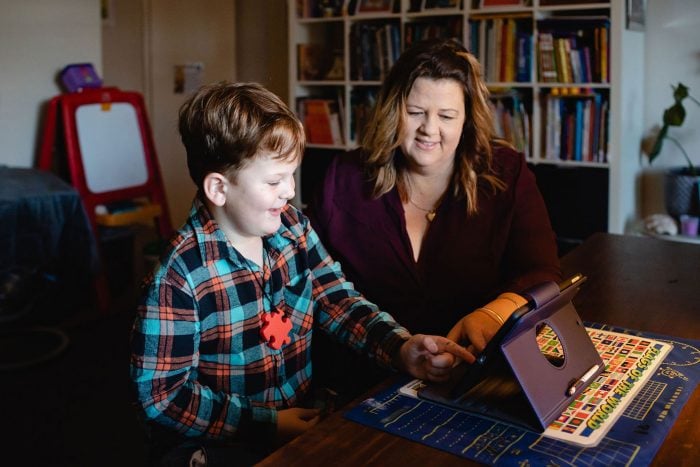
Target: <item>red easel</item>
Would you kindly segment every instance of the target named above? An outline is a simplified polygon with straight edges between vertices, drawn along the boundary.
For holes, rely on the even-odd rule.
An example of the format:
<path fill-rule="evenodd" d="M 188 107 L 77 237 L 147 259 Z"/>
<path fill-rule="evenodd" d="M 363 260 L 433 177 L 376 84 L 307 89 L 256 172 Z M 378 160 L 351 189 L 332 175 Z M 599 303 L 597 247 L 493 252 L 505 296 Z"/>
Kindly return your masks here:
<path fill-rule="evenodd" d="M 95 234 L 99 241 L 99 226 L 124 226 L 148 220 L 155 223 L 156 230 L 162 239 L 167 239 L 173 232 L 156 154 L 142 96 L 138 92 L 122 91 L 116 88 L 95 88 L 53 97 L 48 104 L 39 157 L 39 168 L 43 170 L 53 170 L 55 153 L 65 158 L 67 175 L 81 197 Z M 105 312 L 109 307 L 109 294 L 103 271 L 97 279 L 98 306 Z M 95 213 L 98 206 L 108 206 L 125 201 L 134 202 L 133 207 L 124 211 Z"/>

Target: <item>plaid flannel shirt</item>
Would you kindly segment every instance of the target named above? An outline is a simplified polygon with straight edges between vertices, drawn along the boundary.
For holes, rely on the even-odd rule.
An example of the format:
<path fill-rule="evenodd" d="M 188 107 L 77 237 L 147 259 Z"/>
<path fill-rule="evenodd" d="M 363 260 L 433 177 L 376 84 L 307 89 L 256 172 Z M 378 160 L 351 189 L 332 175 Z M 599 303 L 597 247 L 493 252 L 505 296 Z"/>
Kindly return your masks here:
<path fill-rule="evenodd" d="M 312 374 L 311 351 L 313 330 L 322 330 L 386 366 L 409 334 L 390 317 L 363 298 L 344 277 L 338 264 L 331 259 L 304 215 L 291 206 L 284 208 L 280 230 L 262 240 L 270 262 L 261 269 L 234 249 L 200 200 L 195 199 L 188 221 L 173 239 L 158 268 L 144 283 L 145 290 L 132 331 L 131 377 L 146 418 L 168 427 L 188 437 L 202 436 L 213 439 L 228 439 L 236 436 L 272 434 L 276 428 L 276 410 L 291 407 L 309 388 Z M 276 351 L 261 339 L 261 316 L 274 308 L 282 310 L 291 320 L 290 342 Z"/>

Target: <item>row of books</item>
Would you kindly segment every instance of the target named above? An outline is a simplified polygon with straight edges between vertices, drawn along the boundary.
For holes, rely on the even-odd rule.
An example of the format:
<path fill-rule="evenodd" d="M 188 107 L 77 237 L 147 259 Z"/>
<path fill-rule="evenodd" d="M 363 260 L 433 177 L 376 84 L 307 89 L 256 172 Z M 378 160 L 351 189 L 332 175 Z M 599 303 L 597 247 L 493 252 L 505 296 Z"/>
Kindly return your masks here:
<path fill-rule="evenodd" d="M 540 80 L 546 82 L 573 83 L 609 83 L 609 20 L 600 18 L 560 18 L 537 21 L 538 41 L 537 50 L 540 76 Z"/>
<path fill-rule="evenodd" d="M 455 9 L 461 6 L 461 0 L 411 0 L 409 4 L 408 12 L 419 12 L 427 10 L 438 9 Z"/>
<path fill-rule="evenodd" d="M 531 158 L 531 116 L 520 93 L 514 89 L 508 92 L 496 94 L 492 94 L 490 104 L 492 109 L 494 121 L 494 126 L 497 136 L 510 142 L 516 149 L 524 154 L 526 158 Z"/>
<path fill-rule="evenodd" d="M 355 15 L 398 12 L 398 10 L 401 0 L 296 0 L 296 12 L 298 18 L 326 18 L 341 17 L 349 15 Z M 445 0 L 420 0 L 424 2 L 439 2 Z"/>
<path fill-rule="evenodd" d="M 351 79 L 368 81 L 384 79 L 401 53 L 401 36 L 400 25 L 395 22 L 388 23 L 374 22 L 361 22 L 353 24 L 350 32 L 351 68 Z"/>
<path fill-rule="evenodd" d="M 608 119 L 609 103 L 607 96 L 599 92 L 589 91 L 578 95 L 558 96 L 547 94 L 544 99 L 544 106 L 546 113 L 545 142 L 545 159 L 590 162 L 607 162 L 607 151 L 609 135 L 608 130 Z"/>
<path fill-rule="evenodd" d="M 298 18 L 324 18 L 341 17 L 349 15 L 356 15 L 380 13 L 397 13 L 401 4 L 401 0 L 295 0 L 296 13 Z M 412 13 L 443 9 L 462 9 L 464 0 L 409 0 L 407 12 Z M 516 7 L 532 7 L 532 0 L 465 0 L 472 2 L 472 8 L 487 10 L 491 8 Z M 540 6 L 567 5 L 576 5 L 586 3 L 605 3 L 600 0 L 539 0 Z"/>
<path fill-rule="evenodd" d="M 329 98 L 301 97 L 297 99 L 297 114 L 304 126 L 307 138 L 307 143 L 311 144 L 330 145 L 334 145 L 341 146 L 345 144 L 343 121 L 343 110 L 342 99 Z"/>
<path fill-rule="evenodd" d="M 370 13 L 393 13 L 398 12 L 402 0 L 296 0 L 296 7 L 297 17 L 302 18 L 338 17 L 349 15 L 360 15 Z M 407 12 L 412 13 L 443 9 L 462 9 L 464 0 L 409 0 Z M 532 0 L 466 0 L 472 3 L 471 8 L 486 10 L 492 8 L 515 7 L 532 7 Z M 593 3 L 600 2 L 600 0 L 540 0 L 540 6 L 559 5 L 574 5 L 582 3 Z"/>
<path fill-rule="evenodd" d="M 529 18 L 524 20 L 513 17 L 496 16 L 478 20 L 470 21 L 470 49 L 477 57 L 482 66 L 482 74 L 488 82 L 527 82 L 531 80 L 532 46 L 532 23 Z"/>
<path fill-rule="evenodd" d="M 296 10 L 298 18 L 343 17 L 341 16 L 383 13 L 397 13 L 401 4 L 401 0 L 296 0 Z M 410 0 L 407 12 L 417 12 L 441 9 L 456 9 L 461 7 L 461 0 Z M 488 2 L 494 0 L 482 0 Z"/>

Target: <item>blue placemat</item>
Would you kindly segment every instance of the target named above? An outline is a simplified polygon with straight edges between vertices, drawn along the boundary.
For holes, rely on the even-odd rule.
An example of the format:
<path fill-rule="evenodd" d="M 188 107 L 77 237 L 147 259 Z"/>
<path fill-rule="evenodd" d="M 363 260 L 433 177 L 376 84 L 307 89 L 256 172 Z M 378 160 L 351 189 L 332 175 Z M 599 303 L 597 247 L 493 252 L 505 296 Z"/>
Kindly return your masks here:
<path fill-rule="evenodd" d="M 660 447 L 681 410 L 700 381 L 700 341 L 676 338 L 586 322 L 587 327 L 602 329 L 673 343 L 673 349 L 603 440 L 597 446 L 586 448 L 543 437 L 536 433 L 478 416 L 399 394 L 398 389 L 410 379 L 404 380 L 346 412 L 346 418 L 462 457 L 483 463 L 502 466 L 543 465 L 633 466 L 648 465 Z"/>

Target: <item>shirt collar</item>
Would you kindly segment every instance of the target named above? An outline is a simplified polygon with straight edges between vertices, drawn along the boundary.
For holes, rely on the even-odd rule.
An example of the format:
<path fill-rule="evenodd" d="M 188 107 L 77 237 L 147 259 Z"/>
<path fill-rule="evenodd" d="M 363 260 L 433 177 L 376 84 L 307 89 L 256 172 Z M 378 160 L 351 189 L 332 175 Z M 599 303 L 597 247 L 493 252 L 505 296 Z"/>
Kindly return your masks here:
<path fill-rule="evenodd" d="M 240 268 L 246 268 L 247 260 L 233 247 L 204 203 L 197 195 L 192 204 L 188 221 L 195 235 L 202 259 L 204 263 L 209 263 L 224 259 L 227 259 Z M 276 233 L 263 237 L 263 242 L 273 251 L 268 251 L 273 257 L 277 257 L 286 246 L 297 241 L 296 237 L 292 230 L 297 223 L 291 215 L 290 211 L 295 210 L 291 205 L 286 205 L 282 213 L 282 224 Z"/>

